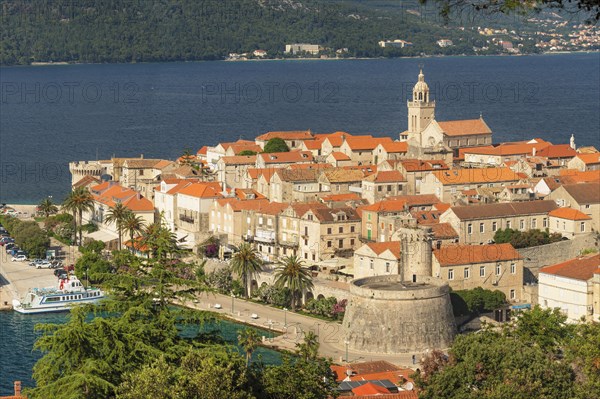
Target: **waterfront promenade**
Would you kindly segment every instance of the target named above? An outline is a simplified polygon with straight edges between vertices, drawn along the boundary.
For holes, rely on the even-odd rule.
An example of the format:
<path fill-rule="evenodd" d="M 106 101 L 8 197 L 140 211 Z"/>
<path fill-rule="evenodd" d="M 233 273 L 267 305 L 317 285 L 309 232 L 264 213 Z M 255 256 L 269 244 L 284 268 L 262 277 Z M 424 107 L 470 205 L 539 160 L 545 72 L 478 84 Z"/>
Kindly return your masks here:
<path fill-rule="evenodd" d="M 302 342 L 305 332 L 312 331 L 317 334 L 320 345 L 319 352 L 321 356 L 332 358 L 334 362 L 339 364 L 358 362 L 380 360 L 385 360 L 403 367 L 415 368 L 419 366 L 418 361 L 425 353 L 411 353 L 390 355 L 385 354 L 354 351 L 346 347 L 341 323 L 327 321 L 275 308 L 254 302 L 219 294 L 210 293 L 201 295 L 194 303 L 186 303 L 185 306 L 201 310 L 214 312 L 238 322 L 256 326 L 281 334 L 271 339 L 272 334 L 265 333 L 264 345 L 275 349 L 282 349 L 294 351 L 296 343 Z M 417 364 L 412 364 L 412 354 L 417 358 Z M 252 319 L 251 314 L 256 314 L 258 318 Z M 217 303 L 221 308 L 214 308 Z"/>

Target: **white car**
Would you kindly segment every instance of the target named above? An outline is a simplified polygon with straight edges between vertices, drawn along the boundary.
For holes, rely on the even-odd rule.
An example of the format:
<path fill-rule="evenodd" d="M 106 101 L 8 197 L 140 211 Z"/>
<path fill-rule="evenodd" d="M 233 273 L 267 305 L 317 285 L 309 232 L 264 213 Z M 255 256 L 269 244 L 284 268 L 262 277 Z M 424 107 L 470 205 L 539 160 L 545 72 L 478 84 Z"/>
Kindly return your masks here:
<path fill-rule="evenodd" d="M 11 261 L 16 262 L 27 261 L 27 256 L 25 255 L 19 255 L 12 257 Z"/>
<path fill-rule="evenodd" d="M 215 309 L 222 309 L 222 305 L 218 303 L 217 302 L 214 306 Z"/>
<path fill-rule="evenodd" d="M 37 269 L 46 268 L 51 268 L 52 266 L 51 262 L 47 261 L 48 260 L 43 260 L 35 265 L 35 266 Z"/>

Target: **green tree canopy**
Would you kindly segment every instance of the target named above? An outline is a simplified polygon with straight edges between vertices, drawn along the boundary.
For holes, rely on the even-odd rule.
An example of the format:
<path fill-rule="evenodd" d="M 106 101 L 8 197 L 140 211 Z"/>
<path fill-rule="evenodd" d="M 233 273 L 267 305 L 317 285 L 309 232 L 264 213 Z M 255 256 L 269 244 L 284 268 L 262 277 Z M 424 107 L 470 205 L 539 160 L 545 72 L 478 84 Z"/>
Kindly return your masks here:
<path fill-rule="evenodd" d="M 269 140 L 268 141 L 265 145 L 263 152 L 266 153 L 287 152 L 291 151 L 287 145 L 284 140 L 278 137 L 274 137 Z"/>

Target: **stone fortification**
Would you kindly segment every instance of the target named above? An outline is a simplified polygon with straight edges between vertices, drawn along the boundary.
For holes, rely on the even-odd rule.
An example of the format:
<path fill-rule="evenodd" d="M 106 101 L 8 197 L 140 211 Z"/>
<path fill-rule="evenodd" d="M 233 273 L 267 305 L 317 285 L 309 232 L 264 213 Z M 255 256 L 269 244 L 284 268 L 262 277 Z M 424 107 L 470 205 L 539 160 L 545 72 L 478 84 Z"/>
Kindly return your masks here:
<path fill-rule="evenodd" d="M 386 275 L 353 280 L 350 285 L 351 298 L 347 307 L 343 323 L 343 327 L 349 347 L 356 350 L 378 353 L 399 353 L 422 352 L 428 349 L 445 349 L 451 345 L 456 330 L 449 295 L 449 286 L 437 278 L 419 276 L 417 283 L 402 281 L 401 275 Z"/>

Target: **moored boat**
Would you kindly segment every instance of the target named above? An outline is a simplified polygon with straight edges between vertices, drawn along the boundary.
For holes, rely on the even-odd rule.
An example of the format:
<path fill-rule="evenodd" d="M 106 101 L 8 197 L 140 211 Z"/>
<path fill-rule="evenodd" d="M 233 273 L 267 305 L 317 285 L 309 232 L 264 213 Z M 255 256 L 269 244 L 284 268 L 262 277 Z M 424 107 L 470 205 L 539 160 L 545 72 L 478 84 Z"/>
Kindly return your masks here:
<path fill-rule="evenodd" d="M 77 277 L 71 276 L 68 278 L 59 280 L 57 287 L 45 288 L 35 288 L 29 291 L 22 301 L 17 300 L 13 300 L 13 309 L 19 313 L 30 314 L 51 312 L 68 311 L 74 305 L 92 303 L 96 302 L 104 297 L 104 293 L 99 288 L 86 288 Z"/>

